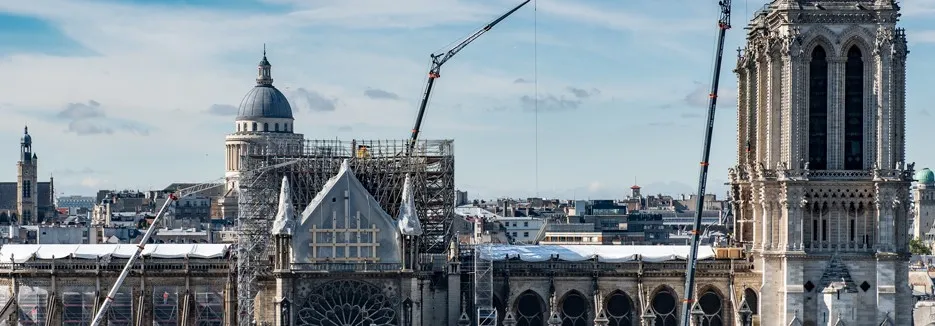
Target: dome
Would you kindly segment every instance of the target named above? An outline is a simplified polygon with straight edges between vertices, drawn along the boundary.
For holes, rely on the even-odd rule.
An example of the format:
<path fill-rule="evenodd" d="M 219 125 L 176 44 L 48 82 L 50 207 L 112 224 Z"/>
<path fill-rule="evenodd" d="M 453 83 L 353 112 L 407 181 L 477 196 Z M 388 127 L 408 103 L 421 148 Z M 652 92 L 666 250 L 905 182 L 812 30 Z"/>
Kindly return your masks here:
<path fill-rule="evenodd" d="M 293 119 L 293 113 L 290 105 L 286 97 L 277 89 L 271 85 L 257 85 L 246 94 L 239 107 L 237 120 L 247 120 L 261 118 L 282 118 Z"/>
<path fill-rule="evenodd" d="M 26 145 L 31 145 L 31 137 L 28 133 L 28 127 L 24 127 L 24 135 L 21 139 L 21 144 Z"/>
<path fill-rule="evenodd" d="M 924 169 L 916 173 L 916 180 L 921 184 L 935 184 L 935 173 L 933 173 L 933 171 L 928 168 L 924 168 Z"/>

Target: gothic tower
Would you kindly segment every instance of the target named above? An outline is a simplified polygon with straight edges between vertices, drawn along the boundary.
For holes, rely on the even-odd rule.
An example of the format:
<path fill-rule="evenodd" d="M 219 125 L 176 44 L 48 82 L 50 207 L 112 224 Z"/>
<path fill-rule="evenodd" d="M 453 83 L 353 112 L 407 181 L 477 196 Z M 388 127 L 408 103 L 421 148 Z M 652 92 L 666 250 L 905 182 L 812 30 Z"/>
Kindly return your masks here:
<path fill-rule="evenodd" d="M 736 71 L 739 81 L 738 130 L 738 164 L 730 172 L 735 210 L 737 240 L 745 245 L 754 259 L 756 270 L 763 274 L 759 308 L 760 320 L 773 325 L 789 325 L 794 319 L 803 324 L 830 325 L 840 321 L 847 325 L 911 325 L 912 296 L 908 284 L 908 233 L 909 192 L 913 166 L 904 164 L 906 38 L 903 30 L 896 27 L 900 9 L 894 0 L 774 0 L 754 16 L 748 28 L 747 45 L 738 59 Z"/>
<path fill-rule="evenodd" d="M 18 222 L 23 225 L 37 222 L 38 210 L 37 206 L 38 188 L 38 179 L 37 172 L 38 160 L 36 154 L 32 151 L 31 137 L 28 133 L 28 126 L 24 130 L 24 135 L 21 139 L 20 159 L 17 164 L 17 208 Z"/>

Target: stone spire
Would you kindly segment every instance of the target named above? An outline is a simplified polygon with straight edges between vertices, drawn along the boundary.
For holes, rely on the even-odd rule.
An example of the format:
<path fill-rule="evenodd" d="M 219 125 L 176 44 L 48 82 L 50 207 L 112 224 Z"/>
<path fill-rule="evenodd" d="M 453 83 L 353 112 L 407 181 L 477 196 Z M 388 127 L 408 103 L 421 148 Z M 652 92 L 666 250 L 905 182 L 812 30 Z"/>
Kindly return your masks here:
<path fill-rule="evenodd" d="M 258 63 L 258 76 L 256 80 L 258 85 L 263 86 L 268 86 L 272 85 L 273 81 L 271 74 L 271 66 L 266 56 L 266 47 L 264 43 L 262 60 Z"/>
<path fill-rule="evenodd" d="M 272 233 L 274 235 L 292 235 L 295 227 L 295 209 L 292 202 L 290 185 L 287 177 L 284 176 L 282 182 L 279 198 L 279 207 L 273 224 Z"/>
<path fill-rule="evenodd" d="M 508 310 L 502 322 L 503 326 L 515 326 L 517 325 L 517 321 L 512 311 Z"/>
<path fill-rule="evenodd" d="M 548 325 L 553 326 L 562 325 L 562 321 L 559 313 L 559 309 L 554 291 L 550 297 L 550 316 L 547 322 Z"/>

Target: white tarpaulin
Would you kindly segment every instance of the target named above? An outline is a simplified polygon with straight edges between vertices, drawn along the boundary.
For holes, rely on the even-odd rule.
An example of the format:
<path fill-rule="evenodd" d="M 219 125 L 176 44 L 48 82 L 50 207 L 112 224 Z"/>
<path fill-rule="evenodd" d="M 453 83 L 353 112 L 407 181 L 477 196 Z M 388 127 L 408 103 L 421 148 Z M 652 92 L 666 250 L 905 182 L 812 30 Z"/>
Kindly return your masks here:
<path fill-rule="evenodd" d="M 279 206 L 273 225 L 272 234 L 277 235 L 292 235 L 295 227 L 295 209 L 292 203 L 291 192 L 289 181 L 284 175 L 281 186 L 281 191 L 279 197 Z"/>
<path fill-rule="evenodd" d="M 7 244 L 0 247 L 0 262 L 12 262 L 21 263 L 34 259 L 41 260 L 69 258 L 82 259 L 95 259 L 110 256 L 114 258 L 130 258 L 138 247 L 134 244 L 51 244 L 43 245 L 21 244 Z M 216 258 L 223 257 L 228 251 L 230 245 L 226 244 L 149 244 L 144 247 L 143 257 L 170 259 L 175 258 Z"/>
<path fill-rule="evenodd" d="M 596 258 L 601 262 L 625 262 L 639 260 L 646 262 L 659 262 L 675 260 L 686 260 L 691 246 L 670 246 L 606 245 L 512 245 L 492 244 L 490 245 L 482 245 L 478 250 L 483 260 L 501 260 L 518 258 L 523 261 L 535 262 L 546 261 L 558 254 L 558 260 L 567 261 L 582 261 Z M 697 255 L 699 260 L 715 257 L 712 246 L 700 246 Z"/>
<path fill-rule="evenodd" d="M 414 199 L 413 188 L 411 184 L 410 176 L 407 174 L 404 181 L 402 197 L 398 218 L 398 224 L 401 234 L 406 235 L 412 235 L 417 236 L 422 235 L 423 231 L 417 213 Z"/>

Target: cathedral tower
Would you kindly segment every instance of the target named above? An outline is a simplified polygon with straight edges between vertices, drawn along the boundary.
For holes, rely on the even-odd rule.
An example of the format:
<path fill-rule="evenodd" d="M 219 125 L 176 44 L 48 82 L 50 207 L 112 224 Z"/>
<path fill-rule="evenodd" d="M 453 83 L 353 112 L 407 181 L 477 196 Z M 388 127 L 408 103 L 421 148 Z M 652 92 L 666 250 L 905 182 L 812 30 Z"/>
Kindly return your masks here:
<path fill-rule="evenodd" d="M 773 325 L 788 325 L 795 320 L 804 324 L 830 325 L 840 321 L 847 325 L 911 325 L 912 296 L 908 284 L 908 232 L 909 192 L 913 168 L 904 164 L 906 32 L 896 27 L 900 9 L 894 0 L 774 0 L 751 19 L 746 44 L 735 70 L 739 80 L 738 131 L 738 165 L 730 170 L 738 240 L 746 245 L 763 277 L 760 292 L 760 320 Z"/>
<path fill-rule="evenodd" d="M 24 135 L 21 139 L 20 159 L 17 164 L 17 208 L 18 222 L 22 225 L 30 224 L 37 222 L 38 210 L 37 204 L 38 194 L 38 178 L 37 173 L 38 159 L 36 155 L 32 150 L 31 137 L 28 133 L 28 126 L 24 130 Z"/>

